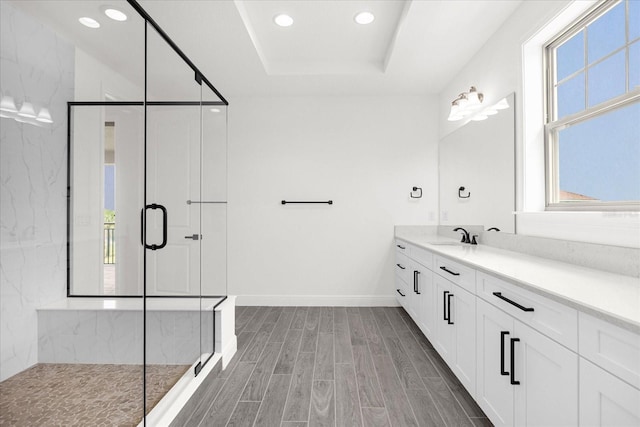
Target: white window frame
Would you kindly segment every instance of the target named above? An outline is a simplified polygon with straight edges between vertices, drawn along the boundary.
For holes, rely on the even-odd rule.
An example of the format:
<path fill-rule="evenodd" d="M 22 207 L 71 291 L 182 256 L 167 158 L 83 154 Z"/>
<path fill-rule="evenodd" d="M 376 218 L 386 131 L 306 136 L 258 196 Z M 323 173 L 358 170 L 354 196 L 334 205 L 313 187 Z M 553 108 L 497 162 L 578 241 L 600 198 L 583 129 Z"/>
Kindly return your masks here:
<path fill-rule="evenodd" d="M 628 9 L 628 2 L 624 0 L 606 0 L 585 13 L 544 46 L 544 53 L 543 57 L 545 73 L 544 78 L 544 92 L 545 120 L 544 129 L 545 161 L 545 210 L 550 211 L 640 211 L 640 201 L 616 201 L 612 202 L 590 201 L 566 201 L 562 202 L 558 200 L 558 179 L 559 175 L 557 133 L 569 126 L 584 122 L 640 101 L 640 89 L 629 91 L 629 63 L 628 46 L 639 39 L 628 40 L 628 10 L 625 11 L 625 45 L 609 53 L 605 56 L 564 78 L 566 80 L 581 72 L 585 72 L 585 79 L 588 79 L 588 68 L 600 63 L 621 51 L 626 51 L 625 58 L 625 85 L 627 90 L 624 94 L 592 107 L 588 107 L 588 85 L 585 85 L 585 109 L 557 120 L 556 115 L 557 109 L 555 92 L 556 48 L 623 1 Z M 589 40 L 585 39 L 585 51 Z"/>

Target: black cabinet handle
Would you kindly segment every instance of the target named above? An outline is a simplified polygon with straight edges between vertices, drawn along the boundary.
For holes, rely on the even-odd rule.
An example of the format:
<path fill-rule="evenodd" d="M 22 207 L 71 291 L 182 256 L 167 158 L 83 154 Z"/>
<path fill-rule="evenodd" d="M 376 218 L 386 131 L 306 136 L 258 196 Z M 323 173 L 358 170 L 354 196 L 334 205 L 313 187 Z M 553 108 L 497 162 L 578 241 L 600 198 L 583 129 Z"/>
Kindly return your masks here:
<path fill-rule="evenodd" d="M 510 375 L 509 374 L 509 372 L 505 371 L 504 365 L 505 359 L 505 352 L 504 337 L 510 333 L 507 331 L 501 331 L 500 336 L 501 334 L 500 351 L 500 374 L 504 376 Z"/>
<path fill-rule="evenodd" d="M 406 268 L 404 267 L 398 263 L 399 264 L 395 264 L 401 269 L 403 270 Z"/>
<path fill-rule="evenodd" d="M 522 310 L 526 312 L 533 312 L 534 308 L 529 307 L 525 307 L 503 296 L 502 296 L 501 292 L 493 292 L 493 295 L 507 302 L 512 305 L 513 305 Z"/>
<path fill-rule="evenodd" d="M 421 294 L 419 291 L 419 280 L 418 276 L 420 273 L 419 271 L 415 271 L 414 269 L 414 292 L 419 295 Z"/>
<path fill-rule="evenodd" d="M 396 245 L 397 247 L 403 250 L 407 249 L 405 247 L 400 245 Z"/>
<path fill-rule="evenodd" d="M 455 322 L 451 321 L 451 298 L 454 297 L 454 294 L 450 294 L 447 296 L 447 300 L 448 316 L 447 321 L 449 325 L 453 325 L 454 323 Z"/>
<path fill-rule="evenodd" d="M 513 385 L 519 385 L 521 381 L 516 381 L 515 378 L 515 342 L 519 342 L 521 340 L 518 338 L 511 338 L 510 341 L 511 364 L 510 383 Z"/>
<path fill-rule="evenodd" d="M 443 294 L 443 320 L 449 321 L 449 319 L 447 317 L 447 296 L 449 293 L 449 291 L 444 291 Z"/>
<path fill-rule="evenodd" d="M 445 271 L 450 274 L 455 276 L 459 276 L 461 274 L 452 271 L 448 269 L 444 266 L 440 266 L 439 268 Z"/>
<path fill-rule="evenodd" d="M 405 297 L 405 293 L 404 295 L 398 288 L 397 291 L 402 297 Z"/>

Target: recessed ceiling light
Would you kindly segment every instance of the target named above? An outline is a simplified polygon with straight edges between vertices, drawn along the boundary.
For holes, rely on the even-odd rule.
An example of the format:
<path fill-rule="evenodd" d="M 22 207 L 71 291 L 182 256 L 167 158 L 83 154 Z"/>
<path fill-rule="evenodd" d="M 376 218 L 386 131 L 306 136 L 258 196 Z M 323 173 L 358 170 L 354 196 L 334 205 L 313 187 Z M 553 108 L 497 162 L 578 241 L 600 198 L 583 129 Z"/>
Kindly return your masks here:
<path fill-rule="evenodd" d="M 219 113 L 221 110 L 218 108 L 212 108 L 209 110 L 213 113 Z"/>
<path fill-rule="evenodd" d="M 127 19 L 127 15 L 119 10 L 111 8 L 104 10 L 105 15 L 114 20 L 119 21 L 126 21 Z"/>
<path fill-rule="evenodd" d="M 288 27 L 292 25 L 293 23 L 293 19 L 291 16 L 284 14 L 279 14 L 274 17 L 274 22 L 279 26 L 284 27 Z"/>
<path fill-rule="evenodd" d="M 369 24 L 373 22 L 375 20 L 375 16 L 370 12 L 365 11 L 359 13 L 355 15 L 354 19 L 356 23 L 363 25 Z"/>
<path fill-rule="evenodd" d="M 99 22 L 89 17 L 81 17 L 80 19 L 79 17 L 79 22 L 87 27 L 92 28 L 99 28 L 100 26 Z"/>

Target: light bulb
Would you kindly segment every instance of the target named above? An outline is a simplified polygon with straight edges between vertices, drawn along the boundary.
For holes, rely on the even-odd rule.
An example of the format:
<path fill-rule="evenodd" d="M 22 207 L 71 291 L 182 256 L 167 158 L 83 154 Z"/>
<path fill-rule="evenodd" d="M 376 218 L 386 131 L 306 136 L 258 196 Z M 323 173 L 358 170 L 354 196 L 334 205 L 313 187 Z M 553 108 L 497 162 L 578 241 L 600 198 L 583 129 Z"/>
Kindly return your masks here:
<path fill-rule="evenodd" d="M 3 111 L 11 113 L 16 113 L 17 109 L 14 101 L 12 97 L 7 95 L 8 96 L 3 96 L 0 101 L 0 111 Z"/>
<path fill-rule="evenodd" d="M 355 22 L 362 25 L 366 25 L 371 23 L 375 20 L 375 16 L 370 12 L 365 11 L 357 14 L 354 18 Z"/>
<path fill-rule="evenodd" d="M 450 114 L 447 120 L 450 121 L 455 121 L 460 120 L 464 117 L 460 114 L 460 109 L 458 105 L 454 102 L 451 107 Z"/>
<path fill-rule="evenodd" d="M 105 15 L 114 20 L 122 22 L 127 20 L 127 15 L 119 10 L 111 8 L 104 10 Z"/>
<path fill-rule="evenodd" d="M 79 22 L 83 25 L 89 28 L 95 29 L 100 27 L 100 23 L 93 19 L 89 17 L 81 17 L 80 19 L 79 17 Z"/>
<path fill-rule="evenodd" d="M 53 123 L 53 121 L 49 111 L 47 108 L 42 108 L 39 113 L 36 119 L 38 121 L 44 123 Z"/>
<path fill-rule="evenodd" d="M 36 114 L 34 108 L 31 103 L 25 101 L 22 105 L 18 113 L 19 116 L 29 118 L 36 118 Z"/>
<path fill-rule="evenodd" d="M 507 98 L 504 98 L 492 107 L 496 109 L 497 110 L 508 109 L 509 107 L 509 105 L 506 99 Z"/>
<path fill-rule="evenodd" d="M 274 17 L 274 22 L 279 26 L 284 27 L 288 27 L 292 25 L 294 21 L 292 17 L 288 15 L 284 14 L 280 14 Z"/>
<path fill-rule="evenodd" d="M 468 102 L 469 107 L 474 107 L 480 105 L 482 101 L 481 98 L 482 95 L 477 92 L 476 87 L 472 86 L 467 96 Z"/>

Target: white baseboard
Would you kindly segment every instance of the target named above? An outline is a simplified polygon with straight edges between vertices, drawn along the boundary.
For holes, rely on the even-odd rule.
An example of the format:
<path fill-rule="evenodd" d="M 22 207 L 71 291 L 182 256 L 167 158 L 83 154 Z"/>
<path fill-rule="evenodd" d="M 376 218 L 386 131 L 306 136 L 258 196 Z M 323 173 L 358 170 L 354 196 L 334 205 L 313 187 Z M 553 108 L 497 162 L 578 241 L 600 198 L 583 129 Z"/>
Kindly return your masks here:
<path fill-rule="evenodd" d="M 337 296 L 333 295 L 238 295 L 236 301 L 236 306 L 357 306 L 355 307 L 400 306 L 394 296 L 358 295 Z"/>
<path fill-rule="evenodd" d="M 222 353 L 222 369 L 224 370 L 235 354 L 237 350 L 237 337 L 235 333 L 229 341 L 230 341 L 225 347 Z"/>

